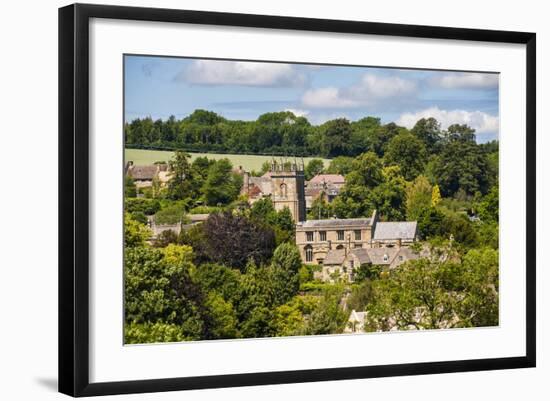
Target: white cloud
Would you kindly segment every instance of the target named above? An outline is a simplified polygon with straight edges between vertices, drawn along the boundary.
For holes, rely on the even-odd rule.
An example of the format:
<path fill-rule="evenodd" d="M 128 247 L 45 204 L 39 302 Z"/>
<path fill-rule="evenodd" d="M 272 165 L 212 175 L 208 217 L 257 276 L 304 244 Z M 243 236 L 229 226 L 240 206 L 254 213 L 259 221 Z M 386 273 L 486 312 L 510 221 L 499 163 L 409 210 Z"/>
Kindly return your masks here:
<path fill-rule="evenodd" d="M 302 97 L 302 103 L 304 106 L 317 108 L 344 108 L 357 107 L 369 105 L 381 99 L 386 99 L 398 96 L 404 96 L 413 94 L 417 87 L 415 82 L 394 76 L 387 77 L 383 77 L 371 74 L 365 74 L 358 83 L 344 88 L 329 87 L 307 90 Z"/>
<path fill-rule="evenodd" d="M 284 110 L 293 113 L 295 116 L 300 117 L 306 117 L 309 113 L 309 111 L 305 110 L 289 108 L 288 108 Z"/>
<path fill-rule="evenodd" d="M 447 74 L 434 76 L 430 81 L 432 85 L 448 89 L 489 89 L 498 87 L 499 77 L 497 74 L 478 73 L 451 73 Z"/>
<path fill-rule="evenodd" d="M 286 64 L 250 62 L 241 62 L 210 60 L 196 60 L 177 76 L 176 79 L 183 80 L 193 84 L 208 85 L 232 85 L 286 87 L 303 86 L 306 82 L 306 76 L 300 73 L 290 65 Z"/>
<path fill-rule="evenodd" d="M 396 124 L 410 128 L 414 126 L 419 119 L 432 117 L 441 123 L 442 128 L 446 129 L 453 124 L 466 124 L 475 129 L 477 134 L 484 135 L 482 134 L 498 133 L 499 129 L 499 120 L 498 116 L 494 116 L 480 111 L 450 110 L 442 110 L 436 107 L 432 107 L 415 113 L 405 113 L 400 116 L 396 122 Z"/>

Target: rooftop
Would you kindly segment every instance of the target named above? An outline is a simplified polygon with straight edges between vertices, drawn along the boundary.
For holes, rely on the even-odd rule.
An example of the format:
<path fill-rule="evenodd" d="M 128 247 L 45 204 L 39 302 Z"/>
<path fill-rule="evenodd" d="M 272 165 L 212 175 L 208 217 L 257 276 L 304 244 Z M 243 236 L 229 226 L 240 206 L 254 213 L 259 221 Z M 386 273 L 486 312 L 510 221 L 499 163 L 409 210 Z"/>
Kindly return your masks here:
<path fill-rule="evenodd" d="M 157 165 L 133 165 L 135 166 L 130 166 L 127 172 L 130 177 L 137 180 L 152 180 L 157 174 L 159 169 Z"/>
<path fill-rule="evenodd" d="M 296 227 L 309 228 L 326 228 L 349 227 L 355 227 L 360 228 L 371 225 L 371 218 L 355 218 L 353 219 L 336 219 L 314 220 L 309 220 L 299 223 Z"/>
<path fill-rule="evenodd" d="M 345 183 L 345 177 L 339 174 L 319 174 L 315 176 L 308 183 L 319 184 L 324 182 L 329 183 L 338 183 L 342 184 Z"/>
<path fill-rule="evenodd" d="M 415 238 L 417 229 L 417 222 L 415 221 L 413 222 L 378 222 L 376 226 L 373 239 L 378 240 L 413 239 Z"/>

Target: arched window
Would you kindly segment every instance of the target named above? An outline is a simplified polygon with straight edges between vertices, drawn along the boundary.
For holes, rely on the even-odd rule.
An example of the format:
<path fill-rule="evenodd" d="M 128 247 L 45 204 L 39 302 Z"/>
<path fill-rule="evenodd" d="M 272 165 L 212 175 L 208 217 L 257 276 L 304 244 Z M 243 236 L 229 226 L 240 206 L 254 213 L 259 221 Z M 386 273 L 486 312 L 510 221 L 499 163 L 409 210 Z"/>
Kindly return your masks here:
<path fill-rule="evenodd" d="M 341 243 L 339 246 L 338 244 L 336 248 L 337 250 L 344 249 L 344 247 Z"/>
<path fill-rule="evenodd" d="M 282 183 L 280 186 L 280 190 L 281 196 L 286 198 L 287 196 L 287 185 L 286 183 Z"/>
<path fill-rule="evenodd" d="M 312 247 L 308 245 L 303 249 L 305 250 L 306 262 L 310 262 L 313 261 L 313 251 Z"/>

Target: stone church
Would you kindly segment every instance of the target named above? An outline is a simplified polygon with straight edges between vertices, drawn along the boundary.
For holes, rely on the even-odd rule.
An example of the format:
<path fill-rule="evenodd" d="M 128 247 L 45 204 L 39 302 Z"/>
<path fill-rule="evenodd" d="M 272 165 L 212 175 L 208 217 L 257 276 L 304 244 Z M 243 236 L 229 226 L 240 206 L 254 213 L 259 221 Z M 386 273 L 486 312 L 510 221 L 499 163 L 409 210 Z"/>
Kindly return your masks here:
<path fill-rule="evenodd" d="M 270 170 L 260 177 L 253 177 L 247 172 L 243 172 L 243 187 L 241 193 L 247 194 L 251 204 L 260 199 L 266 197 L 270 197 L 276 210 L 279 211 L 288 206 L 295 223 L 306 221 L 305 180 L 303 163 L 283 161 L 279 162 L 272 160 Z"/>

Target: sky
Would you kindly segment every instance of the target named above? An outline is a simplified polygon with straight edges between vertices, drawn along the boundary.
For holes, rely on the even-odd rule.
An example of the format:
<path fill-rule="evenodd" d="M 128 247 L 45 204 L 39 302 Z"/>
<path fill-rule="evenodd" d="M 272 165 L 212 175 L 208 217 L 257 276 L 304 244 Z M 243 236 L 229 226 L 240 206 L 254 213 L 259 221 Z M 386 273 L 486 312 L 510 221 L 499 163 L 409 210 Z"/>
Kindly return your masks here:
<path fill-rule="evenodd" d="M 498 138 L 499 122 L 499 75 L 494 73 L 401 69 L 373 67 L 295 64 L 139 56 L 125 56 L 125 121 L 146 117 L 165 119 L 172 115 L 180 119 L 199 109 L 211 110 L 231 120 L 254 120 L 263 113 L 288 110 L 305 117 L 313 124 L 317 125 L 331 119 L 343 117 L 353 121 L 368 116 L 379 117 L 383 123 L 393 122 L 411 129 L 419 118 L 435 117 L 444 129 L 453 123 L 466 124 L 476 129 L 477 141 L 484 142 Z"/>

